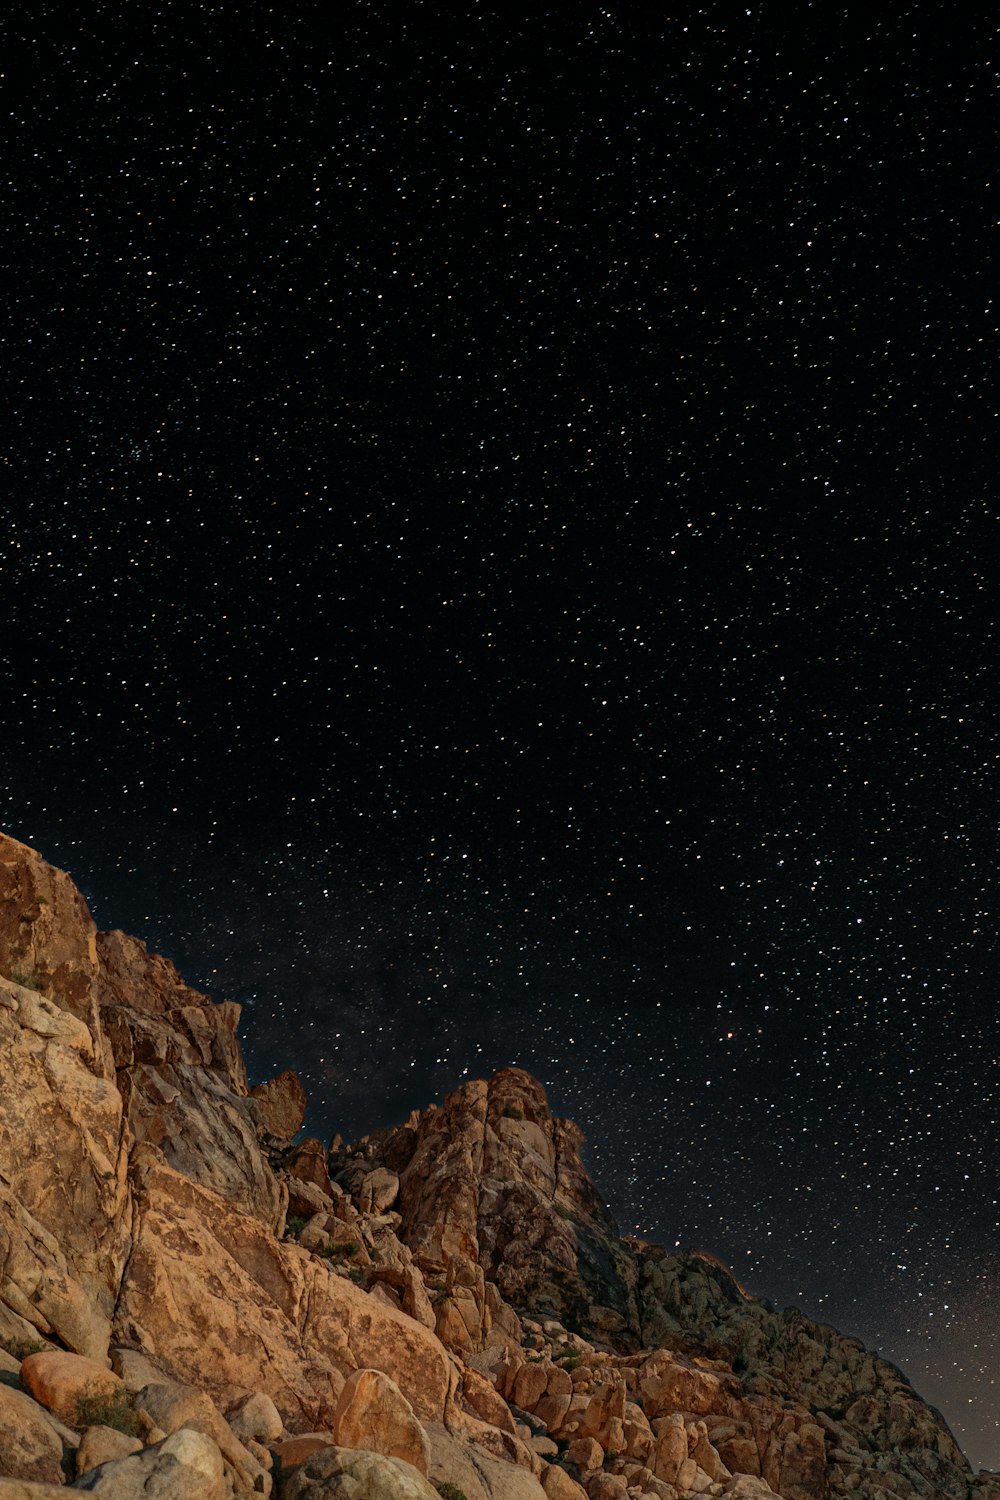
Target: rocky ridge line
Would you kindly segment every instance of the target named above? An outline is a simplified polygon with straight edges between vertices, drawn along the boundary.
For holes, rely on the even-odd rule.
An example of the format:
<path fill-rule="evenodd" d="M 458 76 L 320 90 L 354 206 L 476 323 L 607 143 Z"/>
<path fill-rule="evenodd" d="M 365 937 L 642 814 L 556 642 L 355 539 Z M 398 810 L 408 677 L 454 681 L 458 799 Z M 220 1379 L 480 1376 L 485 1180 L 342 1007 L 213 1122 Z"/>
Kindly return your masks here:
<path fill-rule="evenodd" d="M 0 836 L 0 1500 L 27 1500 L 78 1488 L 122 1500 L 210 1500 L 276 1493 L 280 1500 L 556 1500 L 823 1499 L 841 1494 L 872 1500 L 911 1495 L 1000 1500 L 1000 1486 L 971 1472 L 943 1422 L 894 1369 L 841 1335 L 747 1295 L 711 1257 L 677 1256 L 620 1236 L 581 1163 L 579 1128 L 551 1116 L 541 1084 L 515 1068 L 460 1087 L 440 1105 L 352 1145 L 297 1139 L 306 1100 L 293 1073 L 248 1089 L 233 1004 L 215 1004 L 183 983 L 174 966 L 123 933 L 98 933 L 73 882 L 25 846 Z"/>

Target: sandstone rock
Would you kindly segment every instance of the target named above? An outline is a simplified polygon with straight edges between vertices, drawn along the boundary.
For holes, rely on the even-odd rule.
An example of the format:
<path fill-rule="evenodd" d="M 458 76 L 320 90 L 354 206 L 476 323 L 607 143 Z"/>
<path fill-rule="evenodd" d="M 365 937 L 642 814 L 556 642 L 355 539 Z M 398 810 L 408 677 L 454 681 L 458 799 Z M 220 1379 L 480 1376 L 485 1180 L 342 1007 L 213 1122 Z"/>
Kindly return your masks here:
<path fill-rule="evenodd" d="M 288 1215 L 295 1215 L 308 1219 L 318 1213 L 329 1214 L 332 1205 L 330 1195 L 315 1183 L 285 1176 L 282 1180 L 288 1194 Z"/>
<path fill-rule="evenodd" d="M 63 1444 L 44 1411 L 28 1395 L 0 1383 L 0 1477 L 58 1484 L 63 1482 L 62 1464 Z"/>
<path fill-rule="evenodd" d="M 826 1455 L 822 1430 L 814 1424 L 804 1423 L 798 1430 L 790 1432 L 785 1439 L 781 1451 L 777 1488 L 786 1500 L 823 1500 L 827 1492 Z"/>
<path fill-rule="evenodd" d="M 533 1411 L 540 1398 L 545 1394 L 548 1382 L 546 1370 L 542 1364 L 526 1362 L 519 1369 L 514 1380 L 511 1397 L 514 1404 L 526 1411 Z"/>
<path fill-rule="evenodd" d="M 711 1371 L 700 1369 L 676 1358 L 668 1350 L 660 1350 L 653 1354 L 643 1365 L 640 1372 L 640 1388 L 643 1399 L 643 1408 L 649 1418 L 654 1418 L 676 1410 L 688 1411 L 696 1414 L 723 1413 L 729 1409 L 729 1397 L 720 1377 Z"/>
<path fill-rule="evenodd" d="M 88 1472 L 78 1479 L 74 1488 L 96 1494 L 108 1500 L 226 1500 L 228 1487 L 221 1453 L 212 1440 L 199 1431 L 185 1428 L 170 1435 L 157 1444 L 129 1457 L 104 1464 Z"/>
<path fill-rule="evenodd" d="M 582 1437 L 574 1439 L 567 1447 L 567 1457 L 583 1471 L 596 1471 L 602 1468 L 605 1455 L 604 1450 L 598 1442 L 591 1438 Z"/>
<path fill-rule="evenodd" d="M 359 1195 L 359 1207 L 362 1213 L 379 1215 L 391 1209 L 396 1200 L 399 1190 L 399 1176 L 385 1168 L 378 1168 L 365 1176 L 362 1182 Z"/>
<path fill-rule="evenodd" d="M 690 1452 L 700 1468 L 714 1481 L 725 1481 L 731 1478 L 731 1473 L 722 1460 L 717 1450 L 709 1439 L 706 1424 L 699 1421 L 695 1426 L 697 1436 L 694 1445 L 690 1447 Z"/>
<path fill-rule="evenodd" d="M 731 1500 L 770 1500 L 774 1493 L 764 1480 L 745 1474 L 737 1474 L 724 1487 L 723 1493 Z"/>
<path fill-rule="evenodd" d="M 266 1443 L 279 1439 L 283 1431 L 282 1419 L 272 1399 L 263 1392 L 253 1392 L 240 1400 L 225 1413 L 228 1425 L 238 1439 L 244 1442 L 251 1440 Z"/>
<path fill-rule="evenodd" d="M 317 1452 L 298 1467 L 283 1486 L 282 1500 L 441 1500 L 436 1492 L 422 1474 L 403 1460 L 369 1451 L 335 1447 Z"/>
<path fill-rule="evenodd" d="M 69 1425 L 78 1427 L 78 1400 L 86 1396 L 115 1398 L 119 1392 L 124 1393 L 123 1382 L 106 1366 L 81 1356 L 56 1350 L 29 1355 L 21 1365 L 21 1382 L 35 1399 Z"/>
<path fill-rule="evenodd" d="M 327 1166 L 326 1152 L 321 1142 L 314 1138 L 307 1138 L 295 1147 L 284 1163 L 284 1171 L 288 1176 L 317 1186 L 328 1200 L 332 1197 L 332 1188 Z"/>
<path fill-rule="evenodd" d="M 113 1344 L 109 1351 L 112 1369 L 122 1380 L 127 1390 L 135 1394 L 145 1386 L 168 1380 L 170 1376 L 146 1355 L 136 1350 Z"/>
<path fill-rule="evenodd" d="M 122 1077 L 122 1091 L 127 1105 L 129 1124 L 137 1141 L 153 1144 L 177 1171 L 226 1198 L 233 1205 L 257 1216 L 268 1228 L 276 1231 L 286 1212 L 287 1192 L 276 1180 L 263 1155 L 246 1100 L 236 1095 L 226 1080 L 203 1066 L 180 1062 L 154 1065 L 135 1061 Z"/>
<path fill-rule="evenodd" d="M 347 1379 L 334 1414 L 333 1429 L 337 1444 L 343 1448 L 361 1448 L 405 1460 L 426 1476 L 429 1470 L 430 1450 L 426 1436 L 410 1405 L 394 1381 L 377 1369 L 357 1370 Z"/>
<path fill-rule="evenodd" d="M 515 1430 L 514 1419 L 507 1404 L 487 1379 L 474 1369 L 467 1367 L 461 1367 L 461 1392 L 463 1398 L 471 1410 L 483 1421 L 512 1434 Z"/>
<path fill-rule="evenodd" d="M 549 1500 L 586 1500 L 587 1491 L 563 1469 L 555 1464 L 548 1464 L 541 1477 L 541 1484 Z"/>
<path fill-rule="evenodd" d="M 95 925 L 81 895 L 67 874 L 48 864 L 36 851 L 0 833 L 0 973 L 15 981 L 27 981 L 34 989 L 83 1022 L 94 1040 L 96 1056 L 100 1057 L 100 1027 L 96 990 L 98 963 Z"/>
<path fill-rule="evenodd" d="M 273 1445 L 271 1452 L 282 1474 L 286 1473 L 302 1464 L 307 1458 L 324 1449 L 336 1447 L 334 1436 L 328 1432 L 302 1433 Z"/>
<path fill-rule="evenodd" d="M 586 1488 L 590 1500 L 622 1500 L 627 1490 L 627 1483 L 624 1476 L 600 1472 L 588 1477 Z"/>
<path fill-rule="evenodd" d="M 138 1148 L 133 1166 L 137 1197 L 135 1243 L 118 1304 L 116 1341 L 142 1346 L 170 1375 L 195 1381 L 226 1406 L 252 1387 L 265 1391 L 292 1427 L 329 1428 L 345 1377 L 357 1368 L 378 1368 L 395 1380 L 422 1420 L 442 1416 L 452 1374 L 445 1353 L 426 1328 L 380 1304 L 294 1244 L 276 1241 L 260 1222 L 163 1165 L 145 1148 Z"/>
<path fill-rule="evenodd" d="M 143 1444 L 139 1439 L 103 1425 L 86 1428 L 76 1452 L 75 1470 L 77 1477 L 103 1464 L 119 1460 L 141 1451 Z"/>
<path fill-rule="evenodd" d="M 66 1488 L 49 1483 L 0 1478 L 0 1497 L 4 1500 L 66 1500 Z"/>
<path fill-rule="evenodd" d="M 538 1480 L 530 1470 L 520 1465 L 516 1466 L 487 1451 L 479 1444 L 447 1431 L 440 1423 L 430 1423 L 427 1427 L 432 1457 L 430 1477 L 435 1486 L 446 1483 L 456 1486 L 469 1500 L 544 1500 L 545 1493 Z"/>
<path fill-rule="evenodd" d="M 539 1083 L 518 1069 L 505 1069 L 488 1082 L 463 1084 L 438 1107 L 414 1116 L 406 1125 L 355 1146 L 373 1169 L 378 1165 L 399 1174 L 403 1237 L 426 1276 L 448 1273 L 452 1297 L 457 1286 L 469 1288 L 478 1306 L 479 1320 L 475 1328 L 456 1302 L 439 1313 L 438 1332 L 461 1351 L 479 1347 L 490 1337 L 484 1276 L 495 1282 L 499 1301 L 523 1305 L 542 1295 L 552 1306 L 569 1308 L 576 1301 L 606 1305 L 622 1327 L 638 1326 L 629 1281 L 631 1261 L 618 1242 L 613 1222 L 598 1198 L 580 1159 L 581 1132 L 575 1126 L 552 1118 Z M 510 1338 L 511 1330 L 499 1322 L 497 1338 Z"/>
<path fill-rule="evenodd" d="M 666 1483 L 677 1485 L 679 1473 L 688 1456 L 688 1438 L 683 1419 L 676 1413 L 658 1422 L 656 1429 L 656 1441 L 651 1458 L 651 1466 L 655 1476 Z"/>
<path fill-rule="evenodd" d="M 128 1192 L 125 1175 L 127 1143 L 122 1137 L 122 1100 L 113 1084 L 103 1077 L 95 1037 L 69 1009 L 5 979 L 0 979 L 0 1299 L 19 1317 L 44 1334 L 54 1333 L 74 1350 L 102 1360 L 106 1352 L 116 1285 L 127 1251 L 126 1225 Z"/>
<path fill-rule="evenodd" d="M 626 1388 L 620 1375 L 616 1374 L 609 1377 L 603 1385 L 594 1394 L 582 1415 L 578 1430 L 578 1436 L 595 1438 L 606 1450 L 622 1453 L 625 1446 L 623 1421 L 625 1408 Z"/>
<path fill-rule="evenodd" d="M 249 1091 L 258 1104 L 264 1129 L 278 1142 L 289 1144 L 302 1127 L 304 1121 L 307 1098 L 297 1074 L 291 1070 L 286 1070 L 275 1078 L 254 1087 Z"/>
<path fill-rule="evenodd" d="M 167 1435 L 175 1434 L 183 1429 L 198 1432 L 210 1438 L 235 1473 L 239 1487 L 248 1492 L 264 1488 L 261 1464 L 239 1440 L 209 1396 L 203 1391 L 181 1382 L 160 1382 L 143 1388 L 136 1396 L 136 1402 Z"/>
<path fill-rule="evenodd" d="M 552 1439 L 544 1435 L 536 1435 L 527 1440 L 529 1448 L 543 1459 L 550 1460 L 558 1456 L 558 1444 Z"/>

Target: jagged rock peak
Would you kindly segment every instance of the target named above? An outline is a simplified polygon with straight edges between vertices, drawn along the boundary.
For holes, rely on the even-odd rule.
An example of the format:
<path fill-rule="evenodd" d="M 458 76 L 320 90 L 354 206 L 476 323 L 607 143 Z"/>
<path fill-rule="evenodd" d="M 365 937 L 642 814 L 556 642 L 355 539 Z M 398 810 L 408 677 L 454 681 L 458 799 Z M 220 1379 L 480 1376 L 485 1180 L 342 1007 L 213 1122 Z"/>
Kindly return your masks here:
<path fill-rule="evenodd" d="M 74 1467 L 77 1487 L 134 1500 L 167 1484 L 186 1500 L 341 1495 L 363 1480 L 391 1499 L 438 1500 L 422 1475 L 473 1500 L 775 1500 L 1000 1500 L 991 1476 L 973 1477 L 945 1424 L 895 1368 L 835 1330 L 751 1296 L 709 1252 L 670 1253 L 640 1241 L 622 1241 L 582 1162 L 580 1128 L 551 1114 L 542 1084 L 518 1067 L 460 1085 L 440 1103 L 348 1147 L 307 1139 L 292 1147 L 305 1098 L 291 1073 L 248 1092 L 236 1027 L 239 1010 L 188 987 L 172 965 L 124 934 L 99 934 L 74 884 L 27 846 L 0 835 L 0 1492 L 10 1480 L 51 1479 L 53 1499 Z M 139 1435 L 130 1439 L 84 1420 L 76 1395 L 98 1377 L 108 1395 L 132 1402 Z"/>

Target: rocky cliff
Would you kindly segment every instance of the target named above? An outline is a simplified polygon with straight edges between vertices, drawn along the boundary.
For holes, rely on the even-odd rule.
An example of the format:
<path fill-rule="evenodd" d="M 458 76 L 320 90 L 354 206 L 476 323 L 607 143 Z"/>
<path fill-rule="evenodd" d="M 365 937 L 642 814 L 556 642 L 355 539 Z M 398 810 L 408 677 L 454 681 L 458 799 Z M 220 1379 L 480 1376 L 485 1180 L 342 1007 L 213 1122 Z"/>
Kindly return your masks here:
<path fill-rule="evenodd" d="M 460 1087 L 443 1102 L 355 1143 L 298 1141 L 306 1101 L 293 1073 L 249 1089 L 237 1035 L 239 1009 L 188 988 L 172 965 L 122 933 L 98 933 L 73 882 L 25 846 L 0 835 L 0 1500 L 54 1495 L 68 1486 L 123 1500 L 205 1500 L 273 1493 L 283 1500 L 546 1500 L 675 1500 L 700 1494 L 804 1500 L 930 1496 L 1000 1500 L 989 1476 L 973 1476 L 941 1417 L 921 1401 L 901 1374 L 848 1337 L 753 1297 L 713 1258 L 621 1239 L 582 1162 L 580 1129 L 551 1115 L 541 1084 L 515 1068 Z"/>

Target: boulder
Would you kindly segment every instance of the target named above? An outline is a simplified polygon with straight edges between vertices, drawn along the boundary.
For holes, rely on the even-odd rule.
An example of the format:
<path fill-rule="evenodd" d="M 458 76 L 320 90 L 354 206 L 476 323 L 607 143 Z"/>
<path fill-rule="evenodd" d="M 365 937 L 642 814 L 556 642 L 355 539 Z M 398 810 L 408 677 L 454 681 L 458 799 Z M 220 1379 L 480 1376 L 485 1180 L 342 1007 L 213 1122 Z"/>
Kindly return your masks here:
<path fill-rule="evenodd" d="M 410 1404 L 392 1379 L 377 1369 L 363 1369 L 355 1372 L 346 1381 L 334 1415 L 333 1430 L 337 1444 L 343 1448 L 364 1449 L 405 1460 L 426 1476 L 430 1466 L 430 1451 L 427 1437 Z"/>
<path fill-rule="evenodd" d="M 328 1432 L 301 1433 L 272 1445 L 271 1451 L 279 1471 L 284 1474 L 301 1465 L 307 1458 L 324 1449 L 336 1446 L 333 1434 Z"/>
<path fill-rule="evenodd" d="M 239 1486 L 248 1491 L 263 1488 L 262 1467 L 259 1461 L 239 1440 L 209 1396 L 203 1391 L 181 1382 L 159 1382 L 143 1388 L 136 1396 L 136 1403 L 164 1433 L 171 1435 L 183 1429 L 199 1432 L 210 1438 L 234 1472 Z"/>
<path fill-rule="evenodd" d="M 26 1394 L 0 1383 L 0 1477 L 58 1484 L 63 1482 L 62 1460 L 63 1444 L 43 1409 Z"/>
<path fill-rule="evenodd" d="M 225 1500 L 230 1491 L 221 1454 L 215 1443 L 201 1432 L 185 1428 L 171 1434 L 161 1441 L 129 1457 L 107 1463 L 89 1471 L 76 1481 L 75 1489 L 96 1494 L 107 1500 Z"/>
<path fill-rule="evenodd" d="M 76 1452 L 75 1469 L 77 1477 L 103 1464 L 120 1460 L 140 1451 L 144 1445 L 139 1439 L 104 1425 L 98 1425 L 86 1428 Z"/>
<path fill-rule="evenodd" d="M 605 1456 L 604 1450 L 598 1442 L 591 1438 L 576 1438 L 567 1447 L 567 1457 L 582 1471 L 596 1471 L 602 1468 Z"/>
<path fill-rule="evenodd" d="M 381 1215 L 392 1208 L 399 1192 L 399 1176 L 385 1168 L 378 1168 L 364 1176 L 361 1184 L 358 1201 L 361 1212 L 366 1214 Z"/>
<path fill-rule="evenodd" d="M 587 1500 L 587 1491 L 563 1469 L 555 1464 L 547 1464 L 542 1474 L 541 1483 L 548 1500 Z"/>
<path fill-rule="evenodd" d="M 286 1070 L 269 1081 L 254 1086 L 250 1091 L 252 1097 L 257 1101 L 263 1126 L 267 1133 L 280 1143 L 289 1144 L 302 1127 L 304 1121 L 307 1098 L 297 1074 L 291 1070 Z"/>
<path fill-rule="evenodd" d="M 280 1438 L 283 1430 L 282 1418 L 271 1398 L 262 1392 L 253 1392 L 242 1398 L 225 1414 L 229 1426 L 237 1438 L 244 1442 L 252 1440 L 265 1444 Z"/>
<path fill-rule="evenodd" d="M 440 1500 L 438 1493 L 418 1470 L 403 1460 L 371 1451 L 335 1447 L 321 1450 L 305 1460 L 282 1486 L 282 1500 Z"/>
<path fill-rule="evenodd" d="M 20 1379 L 34 1399 L 70 1426 L 77 1427 L 83 1425 L 79 1411 L 80 1400 L 119 1402 L 125 1395 L 124 1383 L 104 1365 L 81 1356 L 58 1350 L 51 1350 L 30 1355 L 22 1362 Z"/>

